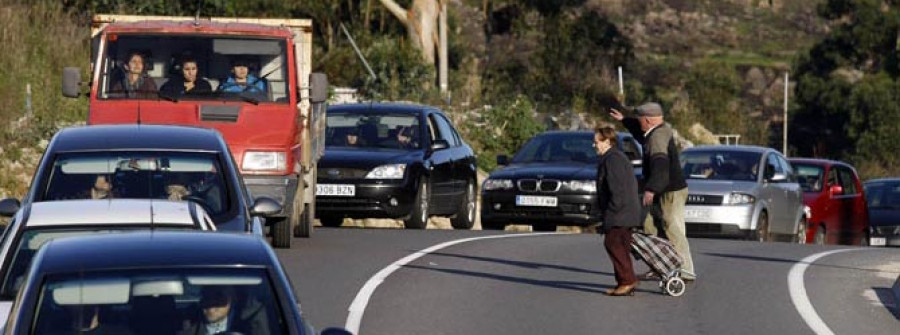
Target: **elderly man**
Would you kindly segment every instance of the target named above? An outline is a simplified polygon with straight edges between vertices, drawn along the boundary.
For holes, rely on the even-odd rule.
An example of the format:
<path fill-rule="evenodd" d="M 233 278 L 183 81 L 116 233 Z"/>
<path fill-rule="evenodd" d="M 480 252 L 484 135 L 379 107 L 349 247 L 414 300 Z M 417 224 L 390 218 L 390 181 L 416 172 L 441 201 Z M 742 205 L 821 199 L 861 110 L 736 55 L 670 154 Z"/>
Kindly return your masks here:
<path fill-rule="evenodd" d="M 663 219 L 663 228 L 669 240 L 671 240 L 677 251 L 684 260 L 682 267 L 682 277 L 686 280 L 695 280 L 696 276 L 686 234 L 684 214 L 688 190 L 680 165 L 678 149 L 675 144 L 672 128 L 663 122 L 663 108 L 657 103 L 650 102 L 639 106 L 635 109 L 635 117 L 625 117 L 620 110 L 610 109 L 610 116 L 621 122 L 644 147 L 643 168 L 643 191 L 642 202 L 644 206 L 657 204 L 661 207 Z M 644 224 L 646 233 L 657 235 L 652 216 L 648 216 Z M 651 280 L 655 274 L 651 271 L 641 277 Z"/>

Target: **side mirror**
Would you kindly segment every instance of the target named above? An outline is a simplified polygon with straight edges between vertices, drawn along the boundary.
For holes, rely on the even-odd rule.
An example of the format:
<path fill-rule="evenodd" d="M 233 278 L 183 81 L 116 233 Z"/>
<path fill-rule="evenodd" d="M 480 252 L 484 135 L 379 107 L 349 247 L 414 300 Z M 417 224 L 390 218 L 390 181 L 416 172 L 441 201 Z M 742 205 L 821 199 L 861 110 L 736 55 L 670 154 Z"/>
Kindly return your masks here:
<path fill-rule="evenodd" d="M 498 165 L 508 165 L 508 157 L 505 155 L 498 155 L 496 159 L 497 166 Z"/>
<path fill-rule="evenodd" d="M 324 73 L 310 73 L 310 101 L 313 103 L 322 103 L 328 100 L 329 94 L 329 85 L 327 77 Z"/>
<path fill-rule="evenodd" d="M 844 193 L 842 186 L 838 185 L 831 185 L 829 189 L 832 196 L 834 196 L 843 195 Z"/>
<path fill-rule="evenodd" d="M 62 88 L 62 93 L 64 97 L 73 98 L 77 98 L 81 94 L 80 89 L 81 77 L 81 73 L 80 68 L 76 67 L 66 67 L 63 69 Z"/>
<path fill-rule="evenodd" d="M 436 151 L 448 148 L 449 144 L 446 140 L 442 139 L 437 139 L 435 140 L 434 140 L 431 146 L 431 151 Z"/>
<path fill-rule="evenodd" d="M 785 174 L 781 173 L 774 173 L 769 180 L 771 182 L 782 182 L 787 180 L 787 176 Z"/>
<path fill-rule="evenodd" d="M 0 216 L 6 217 L 10 217 L 14 216 L 17 211 L 21 208 L 21 204 L 19 200 L 14 198 L 7 198 L 0 201 Z"/>
<path fill-rule="evenodd" d="M 268 197 L 262 196 L 255 199 L 254 203 L 250 210 L 250 214 L 254 216 L 262 216 L 266 217 L 282 212 L 282 206 L 275 200 Z"/>
<path fill-rule="evenodd" d="M 320 334 L 323 335 L 353 335 L 352 333 L 345 329 L 336 327 L 330 327 L 323 330 L 322 330 Z"/>

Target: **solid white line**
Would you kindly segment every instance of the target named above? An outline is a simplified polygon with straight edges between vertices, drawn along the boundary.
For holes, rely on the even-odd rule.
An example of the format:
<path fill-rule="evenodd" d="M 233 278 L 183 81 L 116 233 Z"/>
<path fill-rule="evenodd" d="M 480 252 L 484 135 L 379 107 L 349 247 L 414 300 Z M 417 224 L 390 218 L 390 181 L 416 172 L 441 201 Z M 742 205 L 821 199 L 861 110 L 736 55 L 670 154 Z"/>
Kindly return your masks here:
<path fill-rule="evenodd" d="M 354 334 L 359 335 L 359 329 L 365 309 L 371 297 L 374 293 L 376 289 L 390 274 L 417 259 L 428 254 L 447 247 L 467 242 L 478 240 L 502 238 L 517 237 L 526 237 L 542 235 L 558 234 L 556 233 L 525 233 L 521 234 L 512 234 L 496 235 L 467 238 L 450 241 L 435 245 L 406 256 L 379 271 L 368 280 L 359 291 L 348 309 L 349 313 L 344 328 Z"/>
<path fill-rule="evenodd" d="M 831 330 L 819 316 L 816 312 L 809 299 L 805 287 L 804 278 L 804 274 L 807 268 L 818 259 L 827 256 L 837 253 L 850 251 L 869 250 L 866 248 L 856 248 L 854 249 L 843 249 L 835 250 L 814 254 L 803 259 L 792 267 L 788 276 L 788 282 L 791 299 L 797 310 L 809 327 L 818 335 L 835 335 Z"/>

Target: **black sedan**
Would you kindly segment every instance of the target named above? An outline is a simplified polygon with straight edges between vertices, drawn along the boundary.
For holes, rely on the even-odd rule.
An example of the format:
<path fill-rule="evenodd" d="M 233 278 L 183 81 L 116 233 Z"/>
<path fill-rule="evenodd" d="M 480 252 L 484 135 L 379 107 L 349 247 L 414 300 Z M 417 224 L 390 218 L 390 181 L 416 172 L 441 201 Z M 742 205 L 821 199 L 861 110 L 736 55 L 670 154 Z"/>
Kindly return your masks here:
<path fill-rule="evenodd" d="M 251 232 L 261 235 L 265 213 L 279 212 L 281 207 L 275 200 L 265 197 L 252 199 L 243 185 L 233 158 L 222 136 L 215 130 L 195 127 L 152 125 L 107 125 L 66 128 L 58 132 L 51 140 L 39 164 L 31 187 L 22 201 L 11 198 L 0 201 L 0 215 L 11 216 L 23 205 L 40 202 L 85 199 L 160 199 L 193 201 L 203 206 L 220 231 Z"/>
<path fill-rule="evenodd" d="M 869 216 L 869 246 L 900 246 L 900 178 L 884 178 L 865 181 L 864 186 Z"/>
<path fill-rule="evenodd" d="M 291 285 L 272 249 L 261 239 L 244 235 L 155 231 L 144 232 L 89 235 L 54 239 L 46 243 L 34 258 L 31 271 L 14 303 L 3 334 L 79 333 L 102 334 L 198 334 L 210 331 L 226 334 L 314 334 L 314 330 L 304 319 Z M 343 329 L 329 328 L 322 334 L 350 334 Z"/>
<path fill-rule="evenodd" d="M 336 227 L 341 225 L 344 218 L 388 218 L 403 219 L 406 228 L 425 229 L 429 215 L 450 216 L 455 229 L 470 229 L 474 223 L 476 202 L 476 158 L 471 147 L 464 142 L 447 117 L 438 109 L 428 106 L 404 104 L 368 103 L 330 106 L 327 112 L 326 144 L 324 156 L 318 162 L 316 200 L 316 215 L 324 226 Z"/>
<path fill-rule="evenodd" d="M 497 157 L 497 163 L 503 167 L 492 172 L 482 185 L 481 224 L 485 230 L 501 230 L 508 224 L 531 225 L 535 231 L 554 231 L 558 225 L 571 225 L 586 226 L 599 223 L 602 219 L 597 203 L 596 184 L 598 157 L 593 147 L 593 131 L 551 131 L 537 135 L 524 144 L 511 160 L 502 155 Z M 629 133 L 618 133 L 618 148 L 623 150 L 636 166 L 635 173 L 640 174 L 641 147 Z"/>

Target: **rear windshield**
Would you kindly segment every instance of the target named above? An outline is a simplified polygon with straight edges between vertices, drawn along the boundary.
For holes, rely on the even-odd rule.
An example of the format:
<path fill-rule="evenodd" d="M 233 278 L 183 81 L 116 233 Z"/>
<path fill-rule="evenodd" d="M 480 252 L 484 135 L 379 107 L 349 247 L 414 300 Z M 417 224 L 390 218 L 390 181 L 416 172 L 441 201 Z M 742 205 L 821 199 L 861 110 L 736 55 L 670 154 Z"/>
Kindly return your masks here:
<path fill-rule="evenodd" d="M 223 100 L 242 100 L 256 103 L 264 102 L 289 103 L 288 61 L 285 41 L 280 39 L 242 38 L 223 36 L 186 35 L 182 36 L 164 35 L 108 34 L 106 52 L 103 56 L 100 77 L 100 99 Z"/>
<path fill-rule="evenodd" d="M 190 200 L 201 203 L 213 218 L 228 212 L 236 206 L 236 196 L 231 196 L 232 190 L 228 189 L 222 167 L 215 153 L 159 152 L 80 152 L 76 153 L 63 153 L 56 156 L 50 171 L 46 171 L 42 181 L 43 189 L 37 196 L 37 201 L 46 201 L 80 199 L 107 199 L 111 198 L 144 199 Z"/>
<path fill-rule="evenodd" d="M 792 164 L 797 174 L 798 182 L 805 193 L 806 192 L 819 192 L 822 190 L 823 180 L 823 175 L 824 171 L 822 167 L 816 165 L 800 164 L 794 163 L 796 164 Z"/>
<path fill-rule="evenodd" d="M 203 268 L 191 269 L 180 269 L 126 270 L 51 275 L 42 283 L 34 321 L 30 333 L 49 334 L 80 333 L 84 332 L 117 334 L 121 333 L 146 334 L 200 334 L 220 332 L 224 334 L 286 334 L 285 318 L 265 270 L 254 268 L 228 269 Z"/>
<path fill-rule="evenodd" d="M 698 150 L 696 151 L 684 151 L 680 157 L 682 169 L 685 176 L 690 179 L 732 180 L 733 181 L 756 181 L 761 154 L 755 152 L 733 151 L 714 151 Z"/>

